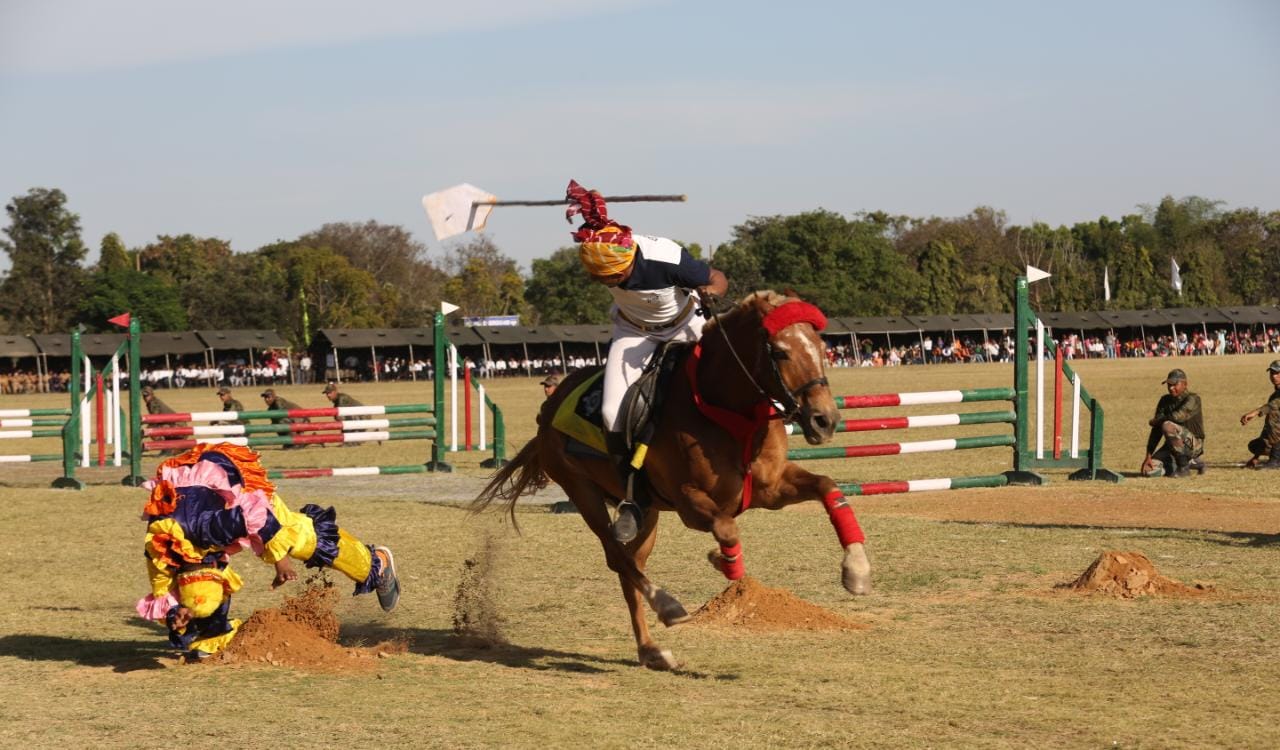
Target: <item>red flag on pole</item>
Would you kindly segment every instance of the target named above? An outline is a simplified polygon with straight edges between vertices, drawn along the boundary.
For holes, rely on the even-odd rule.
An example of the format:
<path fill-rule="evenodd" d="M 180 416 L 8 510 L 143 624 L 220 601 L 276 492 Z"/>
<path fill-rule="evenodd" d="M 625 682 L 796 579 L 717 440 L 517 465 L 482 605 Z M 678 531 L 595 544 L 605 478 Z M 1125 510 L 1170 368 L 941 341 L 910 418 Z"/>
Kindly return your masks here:
<path fill-rule="evenodd" d="M 127 312 L 112 318 L 108 319 L 108 322 L 115 325 L 126 328 L 129 326 L 131 320 L 130 313 Z"/>

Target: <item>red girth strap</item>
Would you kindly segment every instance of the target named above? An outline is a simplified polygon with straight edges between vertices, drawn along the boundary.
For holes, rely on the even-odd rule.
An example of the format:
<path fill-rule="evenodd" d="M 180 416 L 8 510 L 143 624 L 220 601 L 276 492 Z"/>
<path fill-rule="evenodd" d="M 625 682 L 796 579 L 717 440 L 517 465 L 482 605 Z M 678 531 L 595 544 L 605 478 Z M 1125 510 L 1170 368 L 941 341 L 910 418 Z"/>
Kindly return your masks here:
<path fill-rule="evenodd" d="M 701 354 L 701 343 L 695 345 L 686 362 L 686 372 L 692 391 L 694 403 L 702 414 L 725 430 L 742 445 L 742 457 L 744 477 L 742 502 L 735 516 L 749 508 L 752 492 L 753 478 L 750 466 L 752 458 L 751 454 L 754 435 L 772 419 L 779 416 L 771 403 L 767 400 L 761 400 L 754 405 L 751 417 L 747 417 L 731 410 L 708 403 L 704 399 L 698 387 L 697 369 Z"/>

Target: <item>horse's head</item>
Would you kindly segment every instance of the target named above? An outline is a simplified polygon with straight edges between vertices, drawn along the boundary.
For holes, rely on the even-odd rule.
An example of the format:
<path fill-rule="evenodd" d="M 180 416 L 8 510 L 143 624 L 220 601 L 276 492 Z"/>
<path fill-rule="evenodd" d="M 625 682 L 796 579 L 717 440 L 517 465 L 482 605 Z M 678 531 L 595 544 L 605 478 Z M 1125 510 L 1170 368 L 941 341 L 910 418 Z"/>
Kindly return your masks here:
<path fill-rule="evenodd" d="M 825 375 L 826 357 L 825 345 L 817 333 L 825 327 L 826 318 L 818 308 L 797 298 L 784 296 L 771 291 L 761 291 L 749 295 L 718 323 L 722 331 L 740 330 L 739 336 L 754 336 L 750 353 L 734 341 L 730 347 L 746 369 L 757 390 L 780 405 L 787 420 L 798 423 L 808 444 L 815 445 L 830 441 L 840 418 Z M 709 330 L 717 323 L 710 323 L 702 338 L 707 343 L 715 334 Z"/>

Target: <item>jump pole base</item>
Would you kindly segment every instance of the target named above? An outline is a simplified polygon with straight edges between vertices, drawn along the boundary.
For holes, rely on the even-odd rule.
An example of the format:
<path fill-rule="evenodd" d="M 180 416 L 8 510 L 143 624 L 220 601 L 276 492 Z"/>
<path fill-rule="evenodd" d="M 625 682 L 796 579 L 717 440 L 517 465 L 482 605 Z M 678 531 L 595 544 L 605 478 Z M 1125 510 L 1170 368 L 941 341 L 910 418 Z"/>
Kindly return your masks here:
<path fill-rule="evenodd" d="M 1007 478 L 1009 485 L 1032 486 L 1042 486 L 1047 484 L 1047 480 L 1042 476 L 1033 472 L 1012 470 L 1001 473 Z"/>
<path fill-rule="evenodd" d="M 576 513 L 579 511 L 572 501 L 565 500 L 563 501 L 557 501 L 548 506 L 549 512 L 553 514 L 561 514 Z"/>
<path fill-rule="evenodd" d="M 493 469 L 497 469 L 502 467 L 508 463 L 508 461 L 504 459 L 491 458 L 483 461 L 479 464 L 481 468 Z"/>
<path fill-rule="evenodd" d="M 53 480 L 51 484 L 51 488 L 62 489 L 84 490 L 85 486 L 84 482 L 78 479 L 70 477 L 60 477 Z"/>
<path fill-rule="evenodd" d="M 1069 475 L 1068 480 L 1073 481 L 1084 481 L 1099 480 L 1117 484 L 1123 481 L 1123 475 L 1105 468 L 1092 471 L 1087 468 L 1083 468 Z"/>
<path fill-rule="evenodd" d="M 147 481 L 146 477 L 135 475 L 127 475 L 121 479 L 120 484 L 127 487 L 139 487 Z"/>
<path fill-rule="evenodd" d="M 424 464 L 428 472 L 451 473 L 453 470 L 453 466 L 447 462 L 439 461 L 430 461 Z"/>

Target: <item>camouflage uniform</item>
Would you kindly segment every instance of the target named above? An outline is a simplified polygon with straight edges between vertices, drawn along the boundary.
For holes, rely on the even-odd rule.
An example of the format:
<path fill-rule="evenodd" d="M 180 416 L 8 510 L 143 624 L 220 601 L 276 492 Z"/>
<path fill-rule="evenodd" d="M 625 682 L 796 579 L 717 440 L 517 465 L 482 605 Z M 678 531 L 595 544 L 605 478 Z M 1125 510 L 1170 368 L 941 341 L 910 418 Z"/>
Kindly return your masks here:
<path fill-rule="evenodd" d="M 1157 405 L 1154 418 L 1157 423 L 1151 427 L 1146 450 L 1158 464 L 1151 476 L 1170 475 L 1191 463 L 1199 460 L 1203 453 L 1205 439 L 1201 401 L 1199 395 L 1187 390 L 1179 398 L 1169 394 L 1162 396 Z M 1166 432 L 1164 425 L 1169 423 L 1176 425 L 1176 432 L 1172 434 Z M 1162 437 L 1168 438 L 1159 450 L 1155 450 Z M 1181 448 L 1176 447 L 1173 440 L 1175 436 L 1181 440 Z"/>
<path fill-rule="evenodd" d="M 337 385 L 330 383 L 321 394 L 330 398 L 334 407 L 354 407 L 363 406 L 363 403 L 343 392 L 337 391 Z M 342 417 L 338 417 L 339 421 L 356 420 L 363 420 L 369 418 L 365 416 L 352 416 Z M 342 447 L 356 447 L 359 443 L 344 442 Z M 382 445 L 379 440 L 378 445 Z"/>
<path fill-rule="evenodd" d="M 1280 463 L 1280 388 L 1276 388 L 1266 403 L 1257 409 L 1259 416 L 1264 419 L 1263 429 L 1258 437 L 1248 443 L 1248 449 L 1253 456 L 1260 456 L 1269 463 Z"/>
<path fill-rule="evenodd" d="M 297 410 L 303 407 L 276 394 L 273 389 L 268 389 L 261 394 L 269 410 Z M 304 417 L 290 417 L 280 416 L 271 418 L 271 424 L 284 424 L 305 423 L 311 421 Z M 303 445 L 284 445 L 284 449 L 293 449 L 306 447 Z M 291 435 L 294 433 L 279 433 L 280 436 Z"/>
<path fill-rule="evenodd" d="M 142 395 L 149 414 L 170 414 L 177 412 L 157 397 L 151 387 L 147 386 L 142 389 Z M 166 427 L 178 427 L 188 424 L 184 422 L 175 422 L 155 426 Z M 175 448 L 170 450 L 161 450 L 161 455 L 173 455 L 181 452 Z M 155 438 L 154 442 L 162 442 L 166 440 L 184 438 Z"/>
<path fill-rule="evenodd" d="M 243 404 L 236 399 L 230 398 L 223 401 L 223 412 L 235 412 L 239 413 L 245 411 Z M 215 422 L 212 424 L 225 425 L 246 425 L 248 421 L 238 418 L 233 420 L 223 420 Z M 230 396 L 231 392 L 230 388 L 222 387 L 217 392 L 219 397 L 225 395 Z"/>

